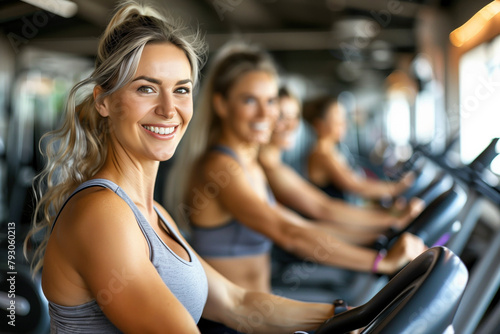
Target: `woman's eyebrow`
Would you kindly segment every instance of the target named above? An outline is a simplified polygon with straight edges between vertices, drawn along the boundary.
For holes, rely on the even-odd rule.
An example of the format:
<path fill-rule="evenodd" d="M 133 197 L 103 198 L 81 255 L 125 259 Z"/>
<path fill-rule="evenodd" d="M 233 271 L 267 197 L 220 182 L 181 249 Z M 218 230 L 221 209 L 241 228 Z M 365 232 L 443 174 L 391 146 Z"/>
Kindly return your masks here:
<path fill-rule="evenodd" d="M 133 80 L 133 81 L 144 80 L 160 85 L 162 84 L 162 81 L 160 80 L 145 76 L 140 76 L 134 79 Z"/>
<path fill-rule="evenodd" d="M 181 80 L 176 83 L 176 85 L 181 85 L 185 84 L 190 83 L 192 84 L 192 80 L 190 79 L 183 79 L 185 80 Z"/>
<path fill-rule="evenodd" d="M 134 79 L 133 80 L 133 81 L 144 80 L 160 85 L 162 84 L 162 82 L 161 80 L 145 76 L 140 76 Z M 187 83 L 191 83 L 192 85 L 192 80 L 190 79 L 183 79 L 185 80 L 180 80 L 175 84 L 178 85 L 182 85 Z"/>

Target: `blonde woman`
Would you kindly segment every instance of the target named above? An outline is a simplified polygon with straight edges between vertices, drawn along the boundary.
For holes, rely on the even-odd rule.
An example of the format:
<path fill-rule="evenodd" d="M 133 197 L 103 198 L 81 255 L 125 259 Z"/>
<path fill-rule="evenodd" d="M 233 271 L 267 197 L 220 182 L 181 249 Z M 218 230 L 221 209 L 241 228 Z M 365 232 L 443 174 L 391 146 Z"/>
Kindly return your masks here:
<path fill-rule="evenodd" d="M 300 302 L 242 288 L 230 282 L 199 257 L 182 236 L 168 212 L 152 199 L 159 162 L 172 158 L 192 116 L 192 92 L 196 84 L 202 44 L 149 6 L 143 6 L 129 1 L 119 7 L 100 41 L 95 69 L 89 78 L 76 85 L 70 93 L 64 123 L 60 129 L 48 135 L 50 142 L 46 151 L 47 164 L 39 179 L 39 195 L 35 215 L 35 225 L 30 236 L 42 230 L 46 231 L 45 239 L 37 249 L 34 270 L 42 270 L 42 288 L 49 302 L 52 333 L 201 333 L 196 324 L 201 316 L 241 331 L 256 333 L 291 333 L 297 330 L 313 330 L 333 314 L 333 305 Z M 259 316 L 258 321 L 250 321 L 255 314 Z M 83 101 L 77 101 L 77 94 L 82 94 Z"/>

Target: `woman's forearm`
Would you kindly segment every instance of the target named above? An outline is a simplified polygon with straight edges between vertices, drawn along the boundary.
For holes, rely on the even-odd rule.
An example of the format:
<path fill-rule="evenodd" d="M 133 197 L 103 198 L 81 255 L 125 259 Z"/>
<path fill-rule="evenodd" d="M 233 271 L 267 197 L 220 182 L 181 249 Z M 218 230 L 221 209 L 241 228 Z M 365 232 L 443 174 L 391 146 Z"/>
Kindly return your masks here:
<path fill-rule="evenodd" d="M 330 221 L 314 221 L 314 224 L 323 227 L 327 229 L 329 234 L 351 244 L 361 246 L 367 246 L 372 245 L 378 239 L 382 232 L 375 229 L 360 228 L 359 226 L 350 226 L 352 225 L 334 223 Z"/>
<path fill-rule="evenodd" d="M 357 176 L 351 180 L 345 188 L 346 190 L 357 194 L 365 198 L 372 199 L 379 199 L 389 197 L 393 197 L 398 191 L 397 184 L 393 182 L 380 180 L 370 179 L 361 178 Z"/>
<path fill-rule="evenodd" d="M 398 222 L 397 217 L 394 217 L 391 213 L 384 210 L 360 207 L 354 206 L 343 201 L 328 198 L 321 203 L 321 210 L 318 210 L 318 214 L 315 219 L 325 220 L 344 225 L 348 227 L 365 229 L 369 228 L 373 230 L 384 230 Z"/>
<path fill-rule="evenodd" d="M 357 246 L 342 240 L 329 231 L 327 227 L 311 223 L 303 222 L 295 222 L 286 226 L 279 241 L 280 246 L 290 252 L 302 257 L 306 260 L 327 265 L 335 266 L 347 269 L 367 272 L 371 270 L 374 261 L 377 255 L 376 251 L 368 248 Z"/>
<path fill-rule="evenodd" d="M 261 292 L 256 292 L 248 291 L 243 296 L 239 304 L 235 309 L 228 326 L 245 333 L 258 333 L 289 334 L 299 330 L 307 331 L 315 329 L 333 315 L 333 306 L 328 304 L 301 302 L 282 297 Z"/>

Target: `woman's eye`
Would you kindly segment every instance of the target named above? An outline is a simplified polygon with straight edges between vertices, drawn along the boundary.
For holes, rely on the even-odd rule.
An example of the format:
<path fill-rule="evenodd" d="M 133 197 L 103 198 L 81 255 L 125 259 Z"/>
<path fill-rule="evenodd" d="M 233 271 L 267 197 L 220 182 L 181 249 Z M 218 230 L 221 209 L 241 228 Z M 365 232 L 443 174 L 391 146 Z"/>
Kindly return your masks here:
<path fill-rule="evenodd" d="M 186 87 L 179 87 L 181 88 L 177 88 L 176 91 L 177 93 L 184 94 L 188 94 L 190 93 L 190 89 Z"/>
<path fill-rule="evenodd" d="M 154 89 L 152 87 L 146 86 L 142 86 L 138 88 L 138 91 L 142 93 L 154 93 Z"/>
<path fill-rule="evenodd" d="M 251 104 L 256 102 L 255 98 L 251 97 L 248 97 L 246 98 L 242 101 L 246 104 Z"/>

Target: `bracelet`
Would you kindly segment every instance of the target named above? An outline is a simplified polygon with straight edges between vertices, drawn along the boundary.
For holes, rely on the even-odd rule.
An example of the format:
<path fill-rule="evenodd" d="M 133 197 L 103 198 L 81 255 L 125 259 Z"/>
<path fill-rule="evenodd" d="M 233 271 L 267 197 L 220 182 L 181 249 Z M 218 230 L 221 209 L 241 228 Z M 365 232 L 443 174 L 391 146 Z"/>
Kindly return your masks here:
<path fill-rule="evenodd" d="M 380 262 L 386 255 L 387 254 L 385 249 L 383 249 L 378 252 L 376 257 L 373 263 L 372 268 L 372 273 L 377 273 L 378 271 L 378 266 Z"/>
<path fill-rule="evenodd" d="M 348 306 L 346 302 L 344 300 L 340 299 L 336 299 L 333 303 L 334 309 L 334 315 L 337 315 L 344 312 L 348 310 Z"/>

